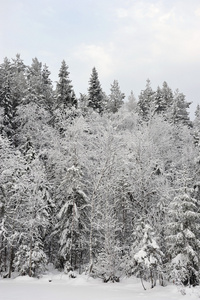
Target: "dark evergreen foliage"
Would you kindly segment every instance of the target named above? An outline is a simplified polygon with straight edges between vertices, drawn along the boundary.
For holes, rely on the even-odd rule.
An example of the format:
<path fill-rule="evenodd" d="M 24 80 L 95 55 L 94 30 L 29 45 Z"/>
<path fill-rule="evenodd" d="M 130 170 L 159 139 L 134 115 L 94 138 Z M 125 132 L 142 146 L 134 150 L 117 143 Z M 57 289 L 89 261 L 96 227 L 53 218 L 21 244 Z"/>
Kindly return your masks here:
<path fill-rule="evenodd" d="M 58 83 L 57 81 L 56 92 L 56 97 L 57 99 L 56 108 L 64 109 L 66 108 L 77 107 L 77 100 L 71 84 L 71 80 L 69 79 L 69 75 L 68 66 L 67 66 L 65 61 L 63 60 L 61 64 L 61 67 L 58 75 L 59 79 Z"/>
<path fill-rule="evenodd" d="M 143 120 L 148 121 L 154 113 L 155 107 L 154 102 L 155 92 L 152 90 L 149 78 L 146 82 L 146 86 L 145 90 L 141 91 L 137 105 L 138 105 L 138 113 L 142 116 Z"/>
<path fill-rule="evenodd" d="M 100 113 L 104 110 L 103 103 L 103 94 L 97 71 L 95 67 L 92 69 L 92 73 L 89 81 L 88 96 L 88 106 L 92 108 L 96 111 Z"/>

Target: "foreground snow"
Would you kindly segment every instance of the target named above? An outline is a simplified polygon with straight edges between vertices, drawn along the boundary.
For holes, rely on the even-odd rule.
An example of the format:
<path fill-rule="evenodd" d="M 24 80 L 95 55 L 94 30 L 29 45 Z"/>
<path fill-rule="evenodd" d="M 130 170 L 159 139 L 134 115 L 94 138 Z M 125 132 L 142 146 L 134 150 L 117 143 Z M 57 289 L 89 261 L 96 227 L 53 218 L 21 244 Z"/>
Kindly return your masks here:
<path fill-rule="evenodd" d="M 171 285 L 166 287 L 161 287 L 159 286 L 152 289 L 146 285 L 147 289 L 148 290 L 144 291 L 139 280 L 134 278 L 124 279 L 119 283 L 103 283 L 97 279 L 88 278 L 84 275 L 80 275 L 75 279 L 69 279 L 67 275 L 49 273 L 49 274 L 40 279 L 35 279 L 27 277 L 18 277 L 15 279 L 0 279 L 0 299 L 4 300 L 77 300 L 141 300 L 145 299 L 152 300 L 175 300 L 200 299 L 200 288 L 189 288 L 185 289 L 186 295 L 183 296 L 176 286 Z"/>

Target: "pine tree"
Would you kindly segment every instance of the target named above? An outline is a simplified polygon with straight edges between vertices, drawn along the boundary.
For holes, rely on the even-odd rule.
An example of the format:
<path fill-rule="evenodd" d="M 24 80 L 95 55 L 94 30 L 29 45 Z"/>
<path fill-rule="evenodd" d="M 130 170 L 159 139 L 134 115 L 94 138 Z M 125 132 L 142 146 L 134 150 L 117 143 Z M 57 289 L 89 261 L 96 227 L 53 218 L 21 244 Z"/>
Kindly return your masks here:
<path fill-rule="evenodd" d="M 137 103 L 138 111 L 139 115 L 141 116 L 143 120 L 148 121 L 154 114 L 155 110 L 155 106 L 154 102 L 155 92 L 152 90 L 150 81 L 148 78 L 146 82 L 146 86 L 145 90 L 141 91 L 140 96 L 139 94 L 139 99 Z"/>
<path fill-rule="evenodd" d="M 1 160 L 0 173 L 0 249 L 1 253 L 0 260 L 0 270 L 5 272 L 6 276 L 10 277 L 13 270 L 13 261 L 15 254 L 16 250 L 19 245 L 19 237 L 23 234 L 22 230 L 21 221 L 20 221 L 22 216 L 21 211 L 23 200 L 25 196 L 25 188 L 28 182 L 26 174 L 26 166 L 25 161 L 22 156 L 20 152 L 13 148 L 6 138 L 3 138 L 0 134 L 0 156 Z"/>
<path fill-rule="evenodd" d="M 195 113 L 195 118 L 193 122 L 193 124 L 194 132 L 193 130 L 194 143 L 197 149 L 199 149 L 200 145 L 200 134 L 199 136 L 200 128 L 200 105 L 197 105 L 197 107 Z"/>
<path fill-rule="evenodd" d="M 98 74 L 95 67 L 92 70 L 92 72 L 91 77 L 89 81 L 88 98 L 88 106 L 100 113 L 104 110 L 103 103 L 103 94 L 102 90 L 98 76 Z"/>
<path fill-rule="evenodd" d="M 169 232 L 167 237 L 168 243 L 168 254 L 171 258 L 169 265 L 170 279 L 179 284 L 181 283 L 185 285 L 195 285 L 199 284 L 199 256 L 200 242 L 198 238 L 199 224 L 199 219 L 200 215 L 198 212 L 197 200 L 192 197 L 191 191 L 187 188 L 182 188 L 177 196 L 173 200 L 170 205 L 169 215 L 170 217 L 170 223 L 168 224 Z"/>
<path fill-rule="evenodd" d="M 52 112 L 53 100 L 53 89 L 51 81 L 49 77 L 50 73 L 47 66 L 42 67 L 42 63 L 36 58 L 34 58 L 30 67 L 28 67 L 26 77 L 27 75 L 27 86 L 25 94 L 23 100 L 23 105 L 26 105 L 31 103 L 31 105 L 35 105 L 39 107 L 49 111 L 50 113 Z"/>
<path fill-rule="evenodd" d="M 172 106 L 173 104 L 173 95 L 172 91 L 169 87 L 167 83 L 168 82 L 164 82 L 162 88 L 158 87 L 155 96 L 154 105 L 155 109 L 155 113 L 159 114 L 163 114 L 165 117 L 166 119 L 167 113 Z"/>
<path fill-rule="evenodd" d="M 36 104 L 39 105 L 43 105 L 44 103 L 43 91 L 42 84 L 42 64 L 37 58 L 33 58 L 35 59 L 32 59 L 32 63 L 30 67 L 28 67 L 27 74 L 27 89 L 26 94 L 23 100 L 23 103 L 26 104 L 31 103 L 31 102 Z"/>
<path fill-rule="evenodd" d="M 131 91 L 131 93 L 128 97 L 128 103 L 127 101 L 126 105 L 129 111 L 131 111 L 136 112 L 137 104 L 136 99 L 133 93 L 133 91 Z"/>
<path fill-rule="evenodd" d="M 17 54 L 15 59 L 12 59 L 11 67 L 12 73 L 11 72 L 12 80 L 12 88 L 13 100 L 13 104 L 15 112 L 16 113 L 17 108 L 21 103 L 23 98 L 24 98 L 27 87 L 26 76 L 27 67 L 24 63 L 20 56 L 20 54 Z"/>
<path fill-rule="evenodd" d="M 19 272 L 21 275 L 38 276 L 45 271 L 48 260 L 45 250 L 45 242 L 50 220 L 50 212 L 52 204 L 51 197 L 49 190 L 49 185 L 46 177 L 44 168 L 41 164 L 39 159 L 36 154 L 31 142 L 30 140 L 26 145 L 23 152 L 26 163 L 26 173 L 24 174 L 27 178 L 24 187 L 24 193 L 20 208 L 20 216 L 21 234 L 19 240 L 19 246 L 15 254 L 14 265 L 15 270 Z"/>
<path fill-rule="evenodd" d="M 111 94 L 109 96 L 107 107 L 108 110 L 114 113 L 116 113 L 123 104 L 124 103 L 123 100 L 125 97 L 124 92 L 123 94 L 120 90 L 119 84 L 117 80 L 114 80 L 113 84 L 111 86 L 111 90 L 110 88 Z"/>
<path fill-rule="evenodd" d="M 59 81 L 57 82 L 56 91 L 57 101 L 56 108 L 59 108 L 63 109 L 68 108 L 77 107 L 77 100 L 74 93 L 73 88 L 71 84 L 71 80 L 69 79 L 69 75 L 68 66 L 67 66 L 65 61 L 63 60 L 61 64 L 61 68 L 60 68 L 58 76 L 59 76 Z"/>
<path fill-rule="evenodd" d="M 163 97 L 161 88 L 158 86 L 156 91 L 155 98 L 155 110 L 157 114 L 158 112 L 158 114 L 164 111 L 165 109 L 164 103 L 162 102 L 163 98 L 162 100 Z"/>
<path fill-rule="evenodd" d="M 46 65 L 46 63 L 43 67 L 42 72 L 42 86 L 43 88 L 44 100 L 45 107 L 51 114 L 53 109 L 54 103 L 54 96 L 52 82 L 50 78 L 50 75 L 51 73 Z"/>
<path fill-rule="evenodd" d="M 3 108 L 3 120 L 1 128 L 1 133 L 2 133 L 10 139 L 13 134 L 13 116 L 14 112 L 13 105 L 13 97 L 11 89 L 11 64 L 10 62 L 6 57 L 3 64 L 0 67 L 2 74 L 2 81 L 0 89 L 0 103 Z"/>
<path fill-rule="evenodd" d="M 159 268 L 162 264 L 162 258 L 163 254 L 160 249 L 153 235 L 154 235 L 152 228 L 148 225 L 147 224 L 143 225 L 143 237 L 139 245 L 139 251 L 134 254 L 135 267 L 133 268 L 133 272 L 137 272 L 140 278 L 150 279 L 151 283 L 151 288 L 152 288 L 156 285 L 156 281 L 158 277 L 159 273 Z M 133 251 L 135 250 L 134 248 Z"/>
<path fill-rule="evenodd" d="M 13 101 L 11 93 L 10 82 L 8 78 L 7 80 L 4 84 L 4 86 L 1 92 L 2 103 L 4 108 L 4 113 L 3 124 L 2 133 L 6 135 L 10 139 L 13 134 Z"/>
<path fill-rule="evenodd" d="M 177 89 L 174 94 L 174 98 L 173 103 L 170 110 L 169 111 L 169 121 L 170 121 L 174 124 L 182 124 L 191 127 L 192 124 L 189 117 L 189 113 L 187 110 L 189 107 L 191 103 L 192 102 L 188 102 L 185 100 L 185 96 L 182 92 L 181 94 L 178 89 Z"/>
<path fill-rule="evenodd" d="M 26 80 L 25 75 L 26 67 L 21 59 L 19 54 L 17 54 L 15 59 L 12 59 L 12 63 L 7 59 L 5 59 L 3 64 L 1 65 L 0 70 L 2 71 L 3 77 L 2 83 L 0 89 L 0 102 L 4 110 L 4 114 L 1 131 L 3 130 L 6 135 L 11 139 L 13 143 L 17 146 L 16 139 L 16 132 L 17 124 L 15 118 L 17 111 L 18 107 L 21 103 L 26 91 Z"/>
<path fill-rule="evenodd" d="M 89 233 L 88 228 L 89 224 L 88 215 L 88 202 L 87 197 L 84 191 L 83 192 L 84 187 L 81 181 L 82 177 L 80 167 L 76 164 L 71 167 L 67 169 L 65 176 L 62 180 L 57 190 L 57 196 L 59 200 L 59 209 L 57 217 L 57 222 L 55 226 L 54 236 L 55 234 L 58 238 L 58 242 L 59 248 L 58 252 L 59 254 L 57 258 L 60 267 L 65 268 L 65 272 L 74 271 L 77 267 L 78 264 L 80 268 L 84 260 L 83 257 L 86 254 L 88 246 L 86 237 Z"/>
<path fill-rule="evenodd" d="M 195 114 L 195 118 L 200 122 L 200 105 L 198 104 L 196 108 Z M 198 122 L 198 124 L 199 124 L 199 123 Z"/>
<path fill-rule="evenodd" d="M 51 113 L 52 113 L 53 100 L 54 100 L 53 89 L 51 81 L 49 77 L 50 73 L 47 66 L 42 67 L 42 63 L 36 58 L 34 58 L 30 67 L 27 68 L 26 73 L 27 80 L 26 81 L 26 88 L 24 92 L 23 101 L 21 101 L 22 106 L 23 105 L 27 105 L 29 104 L 37 106 L 38 108 L 42 108 L 46 110 Z"/>

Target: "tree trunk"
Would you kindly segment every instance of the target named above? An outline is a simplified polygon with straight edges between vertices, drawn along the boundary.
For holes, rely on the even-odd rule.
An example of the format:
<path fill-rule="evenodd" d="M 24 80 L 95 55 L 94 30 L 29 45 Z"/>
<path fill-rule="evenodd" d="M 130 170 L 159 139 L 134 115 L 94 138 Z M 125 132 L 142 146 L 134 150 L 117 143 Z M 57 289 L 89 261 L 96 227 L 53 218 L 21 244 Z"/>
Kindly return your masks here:
<path fill-rule="evenodd" d="M 154 288 L 156 285 L 156 279 L 153 271 L 151 269 L 150 273 L 151 287 L 152 288 Z"/>
<path fill-rule="evenodd" d="M 11 278 L 12 271 L 12 267 L 13 263 L 14 255 L 13 247 L 11 246 L 10 252 L 10 256 L 9 269 L 8 277 Z"/>
<path fill-rule="evenodd" d="M 144 289 L 145 291 L 146 289 L 143 282 L 142 276 L 140 277 L 142 285 Z"/>
<path fill-rule="evenodd" d="M 30 251 L 29 264 L 29 277 L 32 277 L 32 239 L 31 237 L 30 247 Z"/>
<path fill-rule="evenodd" d="M 4 270 L 6 273 L 7 269 L 7 248 L 5 245 L 4 252 Z"/>

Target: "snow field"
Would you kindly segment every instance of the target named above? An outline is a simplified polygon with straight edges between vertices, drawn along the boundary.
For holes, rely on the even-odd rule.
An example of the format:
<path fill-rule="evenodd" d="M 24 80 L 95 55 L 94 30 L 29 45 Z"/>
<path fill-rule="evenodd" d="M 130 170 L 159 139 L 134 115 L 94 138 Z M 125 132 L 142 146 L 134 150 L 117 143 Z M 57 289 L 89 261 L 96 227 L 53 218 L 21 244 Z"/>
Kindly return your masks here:
<path fill-rule="evenodd" d="M 0 279 L 0 300 L 148 300 L 191 300 L 200 299 L 200 288 L 187 288 L 183 290 L 187 293 L 183 296 L 176 286 L 170 285 L 166 287 L 157 286 L 153 289 L 150 289 L 150 285 L 145 283 L 147 290 L 143 290 L 140 280 L 133 277 L 132 278 L 124 279 L 119 283 L 102 283 L 101 280 L 89 278 L 84 275 L 80 275 L 75 279 L 70 279 L 67 275 L 61 274 L 48 274 L 39 279 L 29 278 L 28 276 L 22 277 L 18 277 L 15 279 Z"/>

